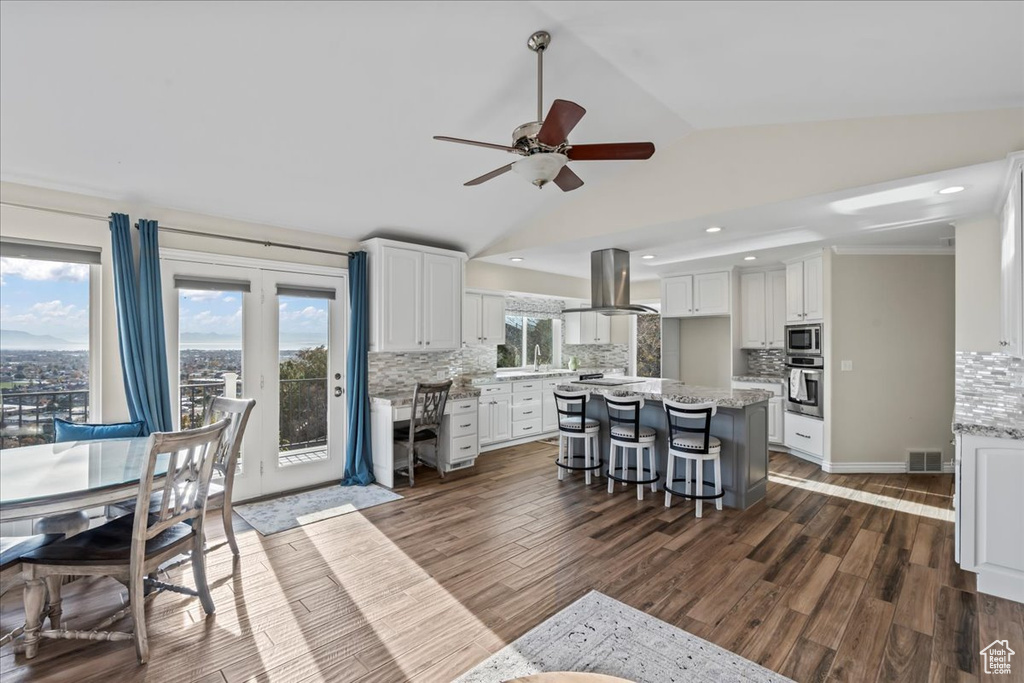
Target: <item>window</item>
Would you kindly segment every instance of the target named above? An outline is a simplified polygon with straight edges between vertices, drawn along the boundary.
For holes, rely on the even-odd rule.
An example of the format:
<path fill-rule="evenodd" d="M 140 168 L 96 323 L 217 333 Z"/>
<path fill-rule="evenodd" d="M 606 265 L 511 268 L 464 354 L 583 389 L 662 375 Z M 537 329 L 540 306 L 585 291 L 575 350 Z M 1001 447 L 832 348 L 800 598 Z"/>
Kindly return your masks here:
<path fill-rule="evenodd" d="M 661 314 L 636 315 L 636 337 L 635 354 L 636 376 L 656 378 L 661 377 Z"/>
<path fill-rule="evenodd" d="M 205 407 L 212 396 L 236 397 L 242 380 L 243 305 L 242 296 L 245 290 L 211 283 L 176 280 L 178 297 L 179 361 L 179 394 L 180 426 L 183 430 L 202 426 Z"/>
<path fill-rule="evenodd" d="M 3 242 L 0 260 L 0 286 L 2 293 L 0 311 L 0 396 L 3 406 L 0 449 L 53 442 L 53 418 L 84 422 L 89 419 L 92 367 L 90 349 L 90 282 L 99 263 L 99 252 Z"/>
<path fill-rule="evenodd" d="M 560 337 L 559 325 L 552 319 L 510 315 L 506 315 L 505 321 L 506 331 L 506 343 L 498 346 L 497 367 L 502 368 L 522 367 L 533 364 L 535 348 L 540 345 L 539 363 L 543 365 L 557 365 L 560 357 L 560 350 L 556 342 Z"/>

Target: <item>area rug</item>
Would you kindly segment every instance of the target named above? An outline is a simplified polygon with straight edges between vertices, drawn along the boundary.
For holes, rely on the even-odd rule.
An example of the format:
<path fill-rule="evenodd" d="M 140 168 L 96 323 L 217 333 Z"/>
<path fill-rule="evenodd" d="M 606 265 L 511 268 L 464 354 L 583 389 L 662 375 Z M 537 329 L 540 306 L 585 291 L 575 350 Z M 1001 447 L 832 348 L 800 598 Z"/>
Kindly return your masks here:
<path fill-rule="evenodd" d="M 347 486 L 333 485 L 328 487 L 285 496 L 269 500 L 235 506 L 234 510 L 261 534 L 265 536 L 314 522 L 400 499 L 402 496 L 377 485 L 359 486 Z"/>
<path fill-rule="evenodd" d="M 565 671 L 599 673 L 642 683 L 751 681 L 756 682 L 793 682 L 788 678 L 596 591 L 592 591 L 530 631 L 457 679 L 457 683 L 494 683 L 538 673 Z"/>

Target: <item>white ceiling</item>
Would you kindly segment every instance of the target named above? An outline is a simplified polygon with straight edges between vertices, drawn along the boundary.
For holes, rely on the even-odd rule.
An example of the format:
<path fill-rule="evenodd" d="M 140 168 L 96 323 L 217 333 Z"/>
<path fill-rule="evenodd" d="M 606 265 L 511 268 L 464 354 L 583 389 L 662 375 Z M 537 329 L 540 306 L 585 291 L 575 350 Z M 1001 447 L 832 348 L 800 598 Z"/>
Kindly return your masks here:
<path fill-rule="evenodd" d="M 535 62 L 524 41 L 537 28 L 549 29 L 555 38 L 546 58 L 546 105 L 556 96 L 580 102 L 590 112 L 572 135 L 575 142 L 650 140 L 663 147 L 696 128 L 1024 105 L 1024 3 L 954 2 L 555 3 L 373 2 L 39 3 L 4 1 L 0 8 L 0 179 L 359 239 L 372 234 L 404 235 L 449 244 L 474 253 L 523 221 L 566 200 L 553 186 L 540 192 L 512 174 L 471 189 L 461 183 L 513 160 L 501 152 L 431 141 L 436 133 L 506 144 L 514 127 L 535 117 Z M 579 192 L 597 192 L 628 164 L 593 163 L 577 170 L 587 183 Z"/>

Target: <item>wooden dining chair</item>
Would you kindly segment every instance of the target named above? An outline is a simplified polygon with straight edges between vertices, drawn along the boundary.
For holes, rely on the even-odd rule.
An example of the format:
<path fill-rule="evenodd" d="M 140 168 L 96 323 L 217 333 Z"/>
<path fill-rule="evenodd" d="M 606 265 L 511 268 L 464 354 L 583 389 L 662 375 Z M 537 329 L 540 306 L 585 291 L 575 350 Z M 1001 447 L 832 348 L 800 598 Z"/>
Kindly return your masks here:
<path fill-rule="evenodd" d="M 410 486 L 414 486 L 414 468 L 418 461 L 416 450 L 418 446 L 433 445 L 436 467 L 441 477 L 444 478 L 444 470 L 440 459 L 440 434 L 448 395 L 453 383 L 452 379 L 443 382 L 427 383 L 417 383 L 414 390 L 411 416 L 409 426 L 396 428 L 393 432 L 394 442 L 405 447 L 407 451 L 407 472 Z"/>
<path fill-rule="evenodd" d="M 148 440 L 134 515 L 120 517 L 88 531 L 47 545 L 22 555 L 26 619 L 24 653 L 29 660 L 37 655 L 40 638 L 96 640 L 134 640 L 138 661 L 145 664 L 149 655 L 144 599 L 147 589 L 166 590 L 199 597 L 206 614 L 212 614 L 215 608 L 206 578 L 203 525 L 213 467 L 230 421 L 226 419 L 192 430 L 151 434 Z M 42 612 L 47 590 L 44 582 L 47 577 L 66 575 L 109 576 L 128 586 L 130 604 L 91 631 L 41 630 Z M 167 559 L 190 551 L 196 589 L 168 584 L 150 578 Z M 155 512 L 150 512 L 149 503 L 153 495 L 157 460 L 162 454 L 167 456 L 167 474 L 157 488 L 161 493 L 161 504 Z M 133 633 L 100 630 L 130 613 L 134 619 Z M 60 596 L 50 595 L 51 608 L 55 602 L 59 620 Z"/>
<path fill-rule="evenodd" d="M 23 555 L 63 538 L 63 534 L 38 534 L 33 536 L 9 537 L 0 537 L 0 597 L 13 590 L 23 585 L 21 560 Z M 7 633 L 0 635 L 0 646 L 7 644 L 24 633 L 26 627 L 22 625 Z M 59 628 L 59 615 L 55 616 L 47 609 L 51 628 Z M 58 582 L 61 577 L 54 577 Z"/>

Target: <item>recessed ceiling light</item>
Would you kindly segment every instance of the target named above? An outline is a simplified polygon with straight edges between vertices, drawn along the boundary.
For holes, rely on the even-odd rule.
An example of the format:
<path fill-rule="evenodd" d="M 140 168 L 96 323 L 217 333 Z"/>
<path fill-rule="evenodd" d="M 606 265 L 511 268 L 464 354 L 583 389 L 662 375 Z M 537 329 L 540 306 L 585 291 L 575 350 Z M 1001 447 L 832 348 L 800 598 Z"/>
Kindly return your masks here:
<path fill-rule="evenodd" d="M 513 262 L 522 262 L 524 259 L 521 257 L 510 257 L 510 259 L 509 260 Z"/>
<path fill-rule="evenodd" d="M 958 193 L 967 189 L 963 186 L 951 186 L 945 188 L 938 191 L 939 194 L 951 194 Z"/>
<path fill-rule="evenodd" d="M 717 226 L 711 226 L 713 227 L 709 227 L 704 230 L 708 233 L 715 233 L 719 232 L 723 229 L 722 228 Z"/>
<path fill-rule="evenodd" d="M 641 257 L 644 260 L 650 260 L 655 258 L 655 255 L 651 254 L 646 254 Z"/>
<path fill-rule="evenodd" d="M 747 256 L 743 258 L 745 261 L 749 261 L 756 260 L 756 256 Z"/>

